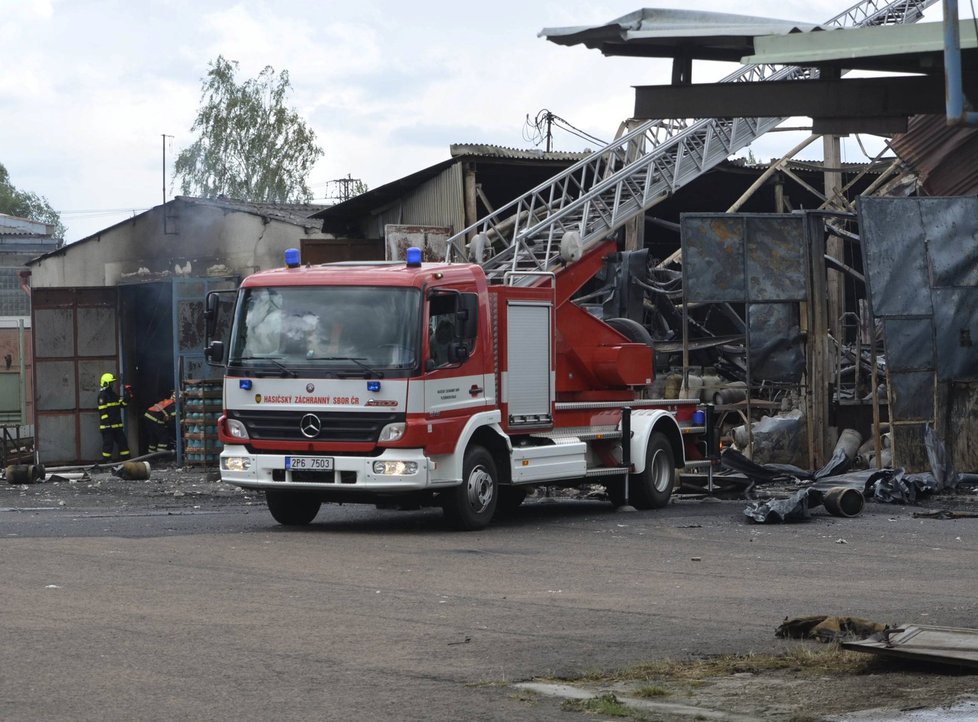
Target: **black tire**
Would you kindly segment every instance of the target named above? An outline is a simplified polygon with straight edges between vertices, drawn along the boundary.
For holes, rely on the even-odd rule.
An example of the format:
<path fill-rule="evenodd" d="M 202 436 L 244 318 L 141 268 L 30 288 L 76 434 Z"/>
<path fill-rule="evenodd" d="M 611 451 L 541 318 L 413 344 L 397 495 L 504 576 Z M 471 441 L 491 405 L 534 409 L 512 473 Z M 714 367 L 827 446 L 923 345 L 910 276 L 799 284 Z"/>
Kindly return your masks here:
<path fill-rule="evenodd" d="M 498 518 L 512 515 L 523 502 L 527 495 L 527 488 L 524 486 L 513 486 L 503 485 L 498 487 L 498 493 L 499 497 L 496 508 L 495 515 Z"/>
<path fill-rule="evenodd" d="M 271 514 L 278 523 L 288 526 L 301 526 L 308 525 L 317 515 L 321 506 L 321 500 L 314 494 L 305 492 L 274 490 L 266 490 L 265 494 L 268 507 Z"/>
<path fill-rule="evenodd" d="M 625 318 L 610 318 L 603 321 L 620 333 L 633 343 L 641 343 L 646 345 L 653 349 L 653 365 L 655 371 L 660 371 L 669 365 L 665 363 L 666 359 L 666 355 L 662 353 L 662 359 L 659 358 L 660 354 L 655 351 L 654 346 L 654 340 L 645 326 L 631 319 Z"/>
<path fill-rule="evenodd" d="M 463 463 L 462 484 L 444 493 L 443 502 L 443 510 L 446 518 L 454 528 L 465 531 L 472 531 L 484 528 L 489 524 L 495 512 L 499 498 L 498 478 L 495 463 L 490 453 L 482 446 L 472 446 L 466 451 Z"/>
<path fill-rule="evenodd" d="M 631 319 L 625 318 L 611 318 L 604 319 L 604 323 L 610 326 L 634 343 L 643 343 L 651 347 L 653 343 L 651 335 L 646 328 L 639 323 Z"/>
<path fill-rule="evenodd" d="M 629 503 L 637 509 L 648 509 L 661 508 L 667 505 L 672 495 L 676 474 L 675 458 L 672 447 L 667 438 L 661 432 L 653 432 L 648 443 L 645 468 L 641 473 L 629 475 Z"/>

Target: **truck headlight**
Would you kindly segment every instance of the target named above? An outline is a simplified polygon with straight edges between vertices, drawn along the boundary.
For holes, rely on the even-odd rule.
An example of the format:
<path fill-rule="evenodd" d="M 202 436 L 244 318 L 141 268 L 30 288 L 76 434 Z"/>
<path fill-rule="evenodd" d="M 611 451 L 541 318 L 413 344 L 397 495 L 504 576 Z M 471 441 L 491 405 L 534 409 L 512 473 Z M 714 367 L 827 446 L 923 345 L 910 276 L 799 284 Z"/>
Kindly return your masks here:
<path fill-rule="evenodd" d="M 404 436 L 406 425 L 402 421 L 401 423 L 392 423 L 385 426 L 381 431 L 379 437 L 379 441 L 386 442 L 397 441 Z"/>
<path fill-rule="evenodd" d="M 378 475 L 396 475 L 400 476 L 407 475 L 411 475 L 417 473 L 418 466 L 417 462 L 411 461 L 373 461 L 373 472 Z"/>
<path fill-rule="evenodd" d="M 250 470 L 252 463 L 252 459 L 249 457 L 234 456 L 232 457 L 221 457 L 221 469 L 227 471 L 242 472 Z"/>
<path fill-rule="evenodd" d="M 227 419 L 227 431 L 230 436 L 239 439 L 249 439 L 249 435 L 245 426 L 241 421 L 233 419 Z"/>

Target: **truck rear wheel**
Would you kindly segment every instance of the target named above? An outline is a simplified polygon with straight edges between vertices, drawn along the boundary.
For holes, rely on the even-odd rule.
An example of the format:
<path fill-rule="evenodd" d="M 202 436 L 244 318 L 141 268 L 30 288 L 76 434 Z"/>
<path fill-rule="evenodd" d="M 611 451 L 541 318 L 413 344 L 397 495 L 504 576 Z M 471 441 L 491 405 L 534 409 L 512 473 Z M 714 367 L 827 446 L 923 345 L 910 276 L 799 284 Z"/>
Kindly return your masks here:
<path fill-rule="evenodd" d="M 317 515 L 321 506 L 321 501 L 313 494 L 305 492 L 274 490 L 266 490 L 265 494 L 267 505 L 272 516 L 278 523 L 288 526 L 301 526 L 308 525 Z"/>
<path fill-rule="evenodd" d="M 641 473 L 630 475 L 629 480 L 629 501 L 636 509 L 650 509 L 665 507 L 671 498 L 675 479 L 675 460 L 672 447 L 667 438 L 660 432 L 653 432 L 650 437 L 647 448 L 645 469 Z"/>
<path fill-rule="evenodd" d="M 482 446 L 472 446 L 466 451 L 463 463 L 462 484 L 444 493 L 443 510 L 446 518 L 456 529 L 469 531 L 485 528 L 491 520 L 498 502 L 499 491 L 496 467 L 491 454 Z"/>

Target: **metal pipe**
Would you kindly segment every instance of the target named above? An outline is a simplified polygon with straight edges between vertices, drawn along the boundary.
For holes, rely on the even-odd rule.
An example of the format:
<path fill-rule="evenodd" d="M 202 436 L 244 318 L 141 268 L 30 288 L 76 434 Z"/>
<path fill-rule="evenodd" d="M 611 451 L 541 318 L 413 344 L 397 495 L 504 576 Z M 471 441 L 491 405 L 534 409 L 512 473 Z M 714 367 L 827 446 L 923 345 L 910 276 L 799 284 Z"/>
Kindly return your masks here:
<path fill-rule="evenodd" d="M 978 113 L 964 110 L 964 99 L 961 62 L 960 31 L 957 0 L 943 0 L 944 24 L 944 56 L 946 91 L 946 105 L 947 125 L 952 126 L 962 125 L 969 126 L 978 126 Z"/>

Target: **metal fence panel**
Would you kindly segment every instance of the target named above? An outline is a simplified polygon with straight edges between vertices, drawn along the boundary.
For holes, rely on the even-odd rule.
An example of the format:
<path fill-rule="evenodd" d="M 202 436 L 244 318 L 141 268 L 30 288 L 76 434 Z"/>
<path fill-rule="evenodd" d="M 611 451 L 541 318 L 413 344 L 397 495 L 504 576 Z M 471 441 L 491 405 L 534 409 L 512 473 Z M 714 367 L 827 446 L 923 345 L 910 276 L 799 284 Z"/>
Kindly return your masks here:
<path fill-rule="evenodd" d="M 918 205 L 904 198 L 861 198 L 859 202 L 859 218 L 860 236 L 867 282 L 867 291 L 875 316 L 897 316 L 930 315 L 932 311 L 930 295 L 926 291 L 929 287 L 928 267 L 924 240 L 927 235 L 922 225 Z"/>
<path fill-rule="evenodd" d="M 744 270 L 745 241 L 743 218 L 738 216 L 722 216 L 707 214 L 698 214 L 694 216 L 684 215 L 681 222 L 683 255 L 684 291 L 688 302 L 743 302 L 747 297 L 747 286 Z"/>
<path fill-rule="evenodd" d="M 747 254 L 746 269 L 749 297 L 751 301 L 804 301 L 807 296 L 807 258 L 805 230 L 800 218 L 775 215 L 746 217 L 745 242 Z"/>
<path fill-rule="evenodd" d="M 957 288 L 955 289 L 936 289 L 932 291 L 934 303 L 934 323 L 936 331 L 936 341 L 937 373 L 939 381 L 962 380 L 978 380 L 978 354 L 975 347 L 978 342 L 978 288 Z"/>
<path fill-rule="evenodd" d="M 893 372 L 925 370 L 932 371 L 934 367 L 934 331 L 933 322 L 930 316 L 910 319 L 899 319 L 885 318 L 883 322 L 886 345 L 886 356 L 887 368 Z"/>

